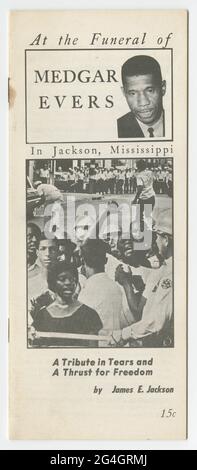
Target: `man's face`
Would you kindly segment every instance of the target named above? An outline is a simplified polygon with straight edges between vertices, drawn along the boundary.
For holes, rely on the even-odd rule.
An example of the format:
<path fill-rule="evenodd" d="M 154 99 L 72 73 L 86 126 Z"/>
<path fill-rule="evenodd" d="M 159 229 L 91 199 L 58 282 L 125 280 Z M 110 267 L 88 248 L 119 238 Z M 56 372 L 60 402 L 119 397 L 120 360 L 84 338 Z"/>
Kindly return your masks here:
<path fill-rule="evenodd" d="M 120 250 L 121 254 L 121 256 L 124 261 L 129 263 L 133 255 L 133 247 L 132 240 L 130 239 L 121 239 L 118 244 L 118 249 Z"/>
<path fill-rule="evenodd" d="M 118 248 L 118 241 L 119 241 L 121 236 L 121 232 L 117 232 L 113 231 L 115 232 L 104 233 L 102 237 L 101 238 L 109 245 L 111 254 L 116 257 L 119 258 L 120 258 L 121 254 Z"/>
<path fill-rule="evenodd" d="M 28 227 L 27 230 L 27 247 L 28 255 L 31 255 L 36 257 L 36 253 L 38 246 L 38 239 L 32 227 Z"/>
<path fill-rule="evenodd" d="M 130 109 L 136 118 L 143 123 L 147 125 L 151 126 L 160 118 L 163 106 L 162 105 L 162 98 L 166 91 L 166 82 L 164 81 L 159 85 L 155 83 L 154 77 L 151 73 L 146 75 L 143 75 L 127 77 L 125 79 L 125 83 L 123 88 L 123 92 L 125 96 Z"/>
<path fill-rule="evenodd" d="M 90 275 L 90 269 L 86 263 L 85 262 L 83 258 L 82 259 L 81 274 L 87 278 L 88 279 Z"/>
<path fill-rule="evenodd" d="M 87 237 L 88 239 L 89 227 L 87 226 L 76 226 L 75 231 L 76 241 L 80 246 L 86 239 Z"/>
<path fill-rule="evenodd" d="M 41 240 L 39 246 L 38 253 L 38 257 L 41 263 L 44 268 L 49 269 L 57 262 L 58 254 L 58 248 L 57 244 L 55 240 Z"/>
<path fill-rule="evenodd" d="M 157 233 L 156 243 L 158 250 L 159 254 L 163 257 L 161 258 L 165 258 L 166 253 L 168 245 L 168 237 L 164 235 L 161 235 Z"/>

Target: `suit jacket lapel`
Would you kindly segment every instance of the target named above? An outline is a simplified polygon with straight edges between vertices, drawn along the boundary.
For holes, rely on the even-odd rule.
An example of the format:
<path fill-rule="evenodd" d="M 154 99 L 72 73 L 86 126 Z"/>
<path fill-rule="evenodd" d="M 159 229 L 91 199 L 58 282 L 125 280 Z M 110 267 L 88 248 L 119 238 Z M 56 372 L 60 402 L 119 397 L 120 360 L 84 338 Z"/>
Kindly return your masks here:
<path fill-rule="evenodd" d="M 131 112 L 126 116 L 126 117 L 124 125 L 124 135 L 128 137 L 144 137 L 143 131 L 142 130 L 137 121 Z"/>

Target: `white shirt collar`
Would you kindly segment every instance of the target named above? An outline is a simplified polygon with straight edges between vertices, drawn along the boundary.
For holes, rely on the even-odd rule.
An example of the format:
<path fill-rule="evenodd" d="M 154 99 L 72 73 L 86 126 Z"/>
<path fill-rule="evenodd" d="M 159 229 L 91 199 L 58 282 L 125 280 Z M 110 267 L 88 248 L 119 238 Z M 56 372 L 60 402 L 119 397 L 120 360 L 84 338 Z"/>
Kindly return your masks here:
<path fill-rule="evenodd" d="M 96 273 L 91 276 L 88 278 L 87 277 L 86 283 L 90 281 L 93 281 L 98 278 L 104 278 L 102 277 L 106 278 L 106 277 L 108 278 L 107 274 L 105 273 L 107 272 L 99 272 L 101 273 Z"/>
<path fill-rule="evenodd" d="M 151 128 L 153 129 L 154 137 L 163 137 L 164 135 L 164 112 L 162 112 L 160 117 L 158 121 L 152 126 L 153 125 L 147 125 L 140 121 L 136 118 L 139 125 L 142 130 L 144 136 L 150 138 L 150 133 L 149 135 L 148 129 Z"/>
<path fill-rule="evenodd" d="M 29 272 L 35 269 L 36 267 L 36 261 L 35 263 L 28 267 L 28 270 Z"/>

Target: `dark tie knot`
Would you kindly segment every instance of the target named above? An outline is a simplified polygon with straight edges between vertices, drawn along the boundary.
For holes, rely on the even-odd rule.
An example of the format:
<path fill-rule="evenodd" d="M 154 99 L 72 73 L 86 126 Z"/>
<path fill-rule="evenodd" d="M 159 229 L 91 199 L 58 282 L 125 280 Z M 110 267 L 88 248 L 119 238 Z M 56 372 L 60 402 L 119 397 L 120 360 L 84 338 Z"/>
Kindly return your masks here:
<path fill-rule="evenodd" d="M 151 138 L 154 137 L 154 129 L 151 127 L 150 127 L 147 129 L 149 133 L 149 137 Z"/>

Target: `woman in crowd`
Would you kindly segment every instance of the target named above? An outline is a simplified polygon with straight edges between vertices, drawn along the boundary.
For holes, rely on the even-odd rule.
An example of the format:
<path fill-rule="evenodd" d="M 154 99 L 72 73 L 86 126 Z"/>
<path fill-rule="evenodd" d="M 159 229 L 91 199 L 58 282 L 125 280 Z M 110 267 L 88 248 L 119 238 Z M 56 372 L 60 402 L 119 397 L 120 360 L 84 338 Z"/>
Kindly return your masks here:
<path fill-rule="evenodd" d="M 78 273 L 76 267 L 72 264 L 65 264 L 65 262 L 59 262 L 48 274 L 48 287 L 55 295 L 55 301 L 46 293 L 35 300 L 32 304 L 31 315 L 33 319 L 32 327 L 39 332 L 51 332 L 51 336 L 47 338 L 34 339 L 33 346 L 42 347 L 58 346 L 81 347 L 97 347 L 99 342 L 80 339 L 66 339 L 53 337 L 53 333 L 67 333 L 97 335 L 103 326 L 101 321 L 96 311 L 81 303 L 76 298 L 75 293 L 78 282 Z"/>

